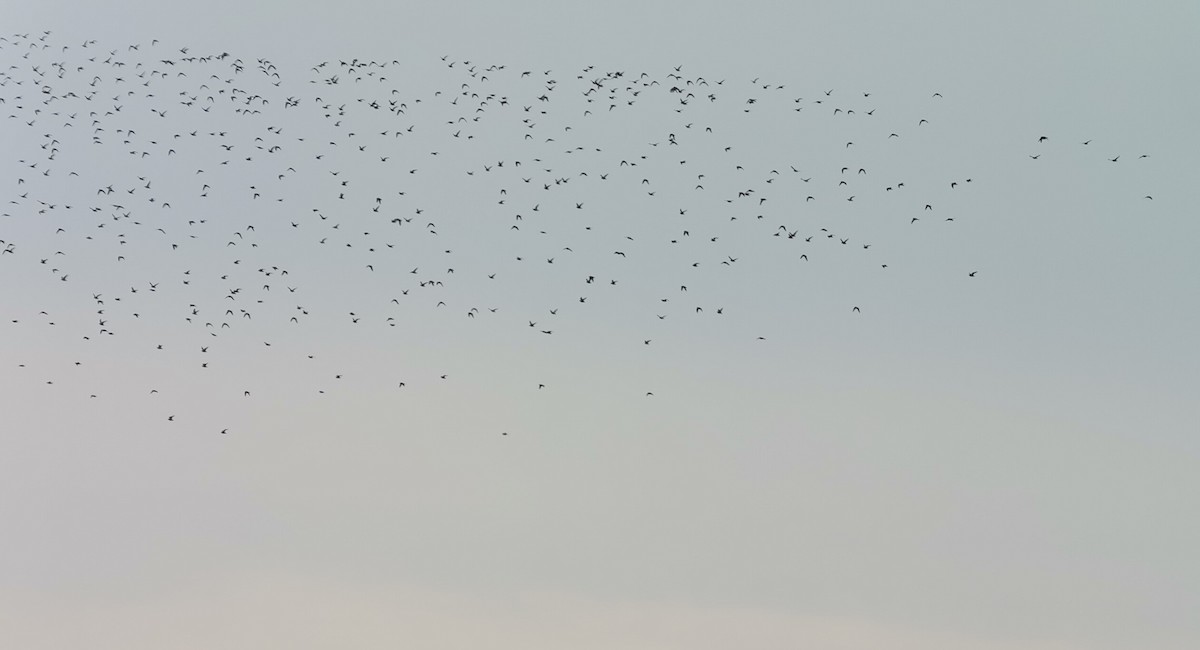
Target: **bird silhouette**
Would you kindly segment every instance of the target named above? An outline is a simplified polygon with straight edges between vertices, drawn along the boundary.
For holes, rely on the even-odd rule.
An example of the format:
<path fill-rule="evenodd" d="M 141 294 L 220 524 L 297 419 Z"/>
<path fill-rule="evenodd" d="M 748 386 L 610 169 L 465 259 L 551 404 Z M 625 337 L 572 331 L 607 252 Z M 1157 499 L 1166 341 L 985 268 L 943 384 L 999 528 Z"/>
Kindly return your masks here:
<path fill-rule="evenodd" d="M 768 346 L 767 338 L 744 336 L 803 297 L 796 277 L 822 277 L 826 291 L 857 291 L 864 281 L 852 269 L 884 268 L 888 254 L 928 256 L 930 267 L 956 272 L 942 251 L 971 251 L 973 186 L 961 161 L 929 161 L 928 138 L 950 138 L 947 101 L 928 114 L 929 93 L 916 102 L 838 87 L 792 92 L 766 78 L 708 81 L 687 62 L 628 73 L 584 66 L 568 71 L 464 61 L 452 55 L 429 57 L 432 72 L 422 78 L 392 59 L 332 59 L 305 67 L 224 52 L 121 45 L 107 56 L 94 47 L 48 47 L 54 36 L 0 39 L 0 100 L 11 117 L 0 125 L 13 172 L 5 199 L 0 257 L 13 278 L 31 278 L 26 301 L 0 304 L 15 345 L 80 345 L 113 360 L 110 374 L 165 388 L 148 392 L 158 402 L 177 399 L 163 377 L 214 383 L 201 373 L 238 372 L 255 365 L 286 379 L 269 390 L 247 371 L 242 397 L 304 404 L 313 394 L 388 376 L 416 346 L 433 356 L 483 345 L 513 346 L 572 366 L 597 353 L 625 354 L 596 332 L 641 331 L 642 355 L 651 358 L 691 344 L 697 359 L 708 344 Z M 244 431 L 242 422 L 207 420 L 172 404 L 168 421 L 207 432 Z M 190 396 L 210 417 L 229 417 L 228 392 L 207 387 Z M 938 212 L 956 214 L 900 233 L 892 226 L 942 200 Z M 1065 170 L 1063 156 L 1049 155 L 1027 172 L 1050 182 Z M 748 111 L 779 143 L 759 143 L 739 127 Z M 1054 153 L 1063 136 L 1046 128 L 1031 159 Z M 354 364 L 352 348 L 372 351 L 362 364 L 381 371 L 337 375 Z M 91 378 L 75 397 L 114 399 Z M 449 396 L 472 378 L 455 370 L 456 382 L 432 382 Z M 1130 167 L 1104 168 L 1113 177 L 1132 169 L 1157 170 L 1157 157 Z M 888 282 L 919 282 L 897 261 Z M 548 385 L 515 366 L 509 370 L 542 390 Z M 137 413 L 149 396 L 140 391 L 125 413 Z M 734 309 L 733 300 L 763 302 L 763 309 Z M 556 317 L 553 329 L 538 324 L 546 312 Z M 1154 198 L 1141 186 L 1124 196 Z M 805 143 L 773 153 L 770 144 Z"/>

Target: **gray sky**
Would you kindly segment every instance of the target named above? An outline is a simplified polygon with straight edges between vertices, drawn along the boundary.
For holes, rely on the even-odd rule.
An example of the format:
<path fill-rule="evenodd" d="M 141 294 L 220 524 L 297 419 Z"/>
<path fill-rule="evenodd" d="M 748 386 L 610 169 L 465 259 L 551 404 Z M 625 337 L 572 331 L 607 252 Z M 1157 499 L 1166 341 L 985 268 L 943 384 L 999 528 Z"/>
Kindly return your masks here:
<path fill-rule="evenodd" d="M 369 3 L 123 3 L 121 8 L 3 1 L 0 241 L 0 438 L 0 646 L 30 648 L 322 648 L 334 645 L 442 648 L 923 648 L 1043 649 L 1194 648 L 1200 640 L 1197 405 L 1200 305 L 1195 259 L 1200 93 L 1193 85 L 1200 11 L 1193 3 L 825 3 L 463 3 L 376 7 Z"/>

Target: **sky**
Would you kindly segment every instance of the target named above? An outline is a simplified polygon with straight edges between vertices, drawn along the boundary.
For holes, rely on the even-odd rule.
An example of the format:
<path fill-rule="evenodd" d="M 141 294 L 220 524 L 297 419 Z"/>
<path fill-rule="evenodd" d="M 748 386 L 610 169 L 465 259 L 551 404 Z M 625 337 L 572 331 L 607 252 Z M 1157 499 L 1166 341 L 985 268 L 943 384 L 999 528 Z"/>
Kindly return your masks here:
<path fill-rule="evenodd" d="M 510 3 L 227 2 L 0 3 L 6 22 L 0 43 L 0 408 L 0 646 L 43 649 L 419 647 L 434 648 L 781 648 L 1184 649 L 1200 644 L 1200 531 L 1196 392 L 1200 385 L 1200 277 L 1195 268 L 1200 92 L 1194 85 L 1200 8 L 1193 3 L 713 2 Z"/>

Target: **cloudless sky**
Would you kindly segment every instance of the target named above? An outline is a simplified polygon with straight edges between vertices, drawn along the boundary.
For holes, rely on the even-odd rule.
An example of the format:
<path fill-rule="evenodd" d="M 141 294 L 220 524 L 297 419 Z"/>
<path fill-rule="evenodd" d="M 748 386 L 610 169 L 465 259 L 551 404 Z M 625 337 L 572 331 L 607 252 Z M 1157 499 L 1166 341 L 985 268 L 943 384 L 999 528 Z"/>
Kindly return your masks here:
<path fill-rule="evenodd" d="M 504 3 L 232 2 L 20 3 L 3 1 L 0 150 L 0 398 L 0 646 L 27 648 L 658 648 L 1185 649 L 1200 643 L 1198 390 L 1200 386 L 1200 275 L 1195 271 L 1200 140 L 1196 3 L 716 2 Z"/>

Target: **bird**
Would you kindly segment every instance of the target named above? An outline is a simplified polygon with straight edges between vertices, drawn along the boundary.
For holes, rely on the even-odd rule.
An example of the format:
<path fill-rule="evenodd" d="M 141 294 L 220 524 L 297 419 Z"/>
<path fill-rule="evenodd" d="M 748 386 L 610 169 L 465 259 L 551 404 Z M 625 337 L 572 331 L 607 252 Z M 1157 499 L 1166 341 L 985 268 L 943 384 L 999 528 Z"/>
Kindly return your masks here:
<path fill-rule="evenodd" d="M 267 397 L 296 405 L 354 381 L 407 387 L 387 371 L 417 363 L 405 353 L 419 347 L 424 358 L 515 344 L 530 359 L 555 359 L 568 366 L 591 354 L 623 354 L 602 334 L 649 322 L 654 327 L 623 343 L 699 358 L 709 346 L 767 344 L 767 338 L 735 335 L 778 315 L 809 277 L 852 292 L 860 287 L 855 268 L 889 268 L 876 254 L 969 254 L 971 181 L 953 159 L 928 163 L 918 141 L 953 121 L 938 119 L 953 103 L 938 102 L 937 126 L 922 118 L 912 134 L 894 123 L 865 130 L 854 120 L 920 114 L 924 103 L 870 93 L 820 88 L 807 100 L 762 77 L 749 84 L 706 80 L 689 64 L 661 66 L 636 74 L 580 65 L 567 72 L 433 57 L 430 89 L 391 78 L 400 61 L 336 58 L 305 68 L 232 53 L 201 56 L 157 45 L 89 58 L 93 50 L 42 48 L 19 35 L 0 40 L 0 100 L 13 118 L 0 125 L 16 181 L 4 195 L 0 258 L 15 277 L 30 278 L 29 300 L 55 313 L 28 317 L 6 302 L 5 339 L 37 351 L 36 342 L 102 352 L 112 375 L 153 386 L 149 400 L 173 400 L 164 376 L 201 385 L 188 398 L 217 414 L 229 396 L 198 371 L 246 376 L 242 397 L 264 398 L 259 372 L 278 378 Z M 939 232 L 936 220 L 898 234 L 888 225 L 942 200 L 948 183 L 960 223 Z M 748 110 L 781 143 L 805 141 L 775 160 L 732 125 Z M 909 187 L 928 192 L 917 202 L 904 201 L 905 183 L 882 178 L 889 168 L 911 174 Z M 1049 182 L 1069 164 L 1053 156 L 1028 170 Z M 516 363 L 504 371 L 545 389 L 549 380 Z M 1046 130 L 1029 158 L 1039 160 L 1061 136 Z M 434 382 L 441 391 L 473 391 L 467 372 L 452 382 Z M 917 283 L 898 262 L 887 281 Z M 91 377 L 73 399 L 104 394 Z M 763 303 L 761 310 L 734 309 L 730 297 Z M 243 422 L 227 421 L 203 431 L 242 431 Z M 375 372 L 334 374 L 346 362 Z M 64 167 L 62 162 L 93 159 L 113 164 Z M 812 129 L 828 129 L 825 142 L 805 139 Z M 811 303 L 812 319 L 837 309 Z M 704 325 L 715 312 L 728 330 Z M 491 147 L 512 132 L 515 147 Z M 701 304 L 677 305 L 685 291 Z M 805 261 L 789 275 L 780 265 Z M 131 406 L 149 399 L 137 388 Z M 544 327 L 544 309 L 557 320 Z"/>

